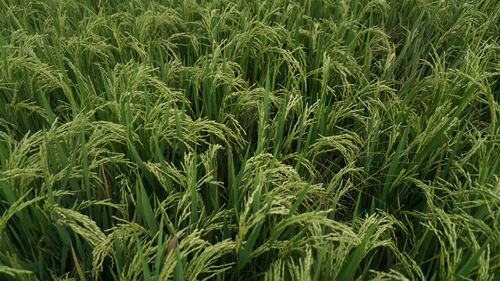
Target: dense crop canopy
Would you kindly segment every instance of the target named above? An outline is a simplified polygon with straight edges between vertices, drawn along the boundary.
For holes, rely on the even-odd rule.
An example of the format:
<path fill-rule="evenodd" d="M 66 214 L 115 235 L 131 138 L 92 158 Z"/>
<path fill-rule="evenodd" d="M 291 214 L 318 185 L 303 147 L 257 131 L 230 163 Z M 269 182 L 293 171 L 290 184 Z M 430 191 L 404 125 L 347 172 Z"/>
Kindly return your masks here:
<path fill-rule="evenodd" d="M 500 0 L 156 0 L 1 0 L 0 5 L 0 280 L 145 280 L 314 280 L 500 280 Z"/>

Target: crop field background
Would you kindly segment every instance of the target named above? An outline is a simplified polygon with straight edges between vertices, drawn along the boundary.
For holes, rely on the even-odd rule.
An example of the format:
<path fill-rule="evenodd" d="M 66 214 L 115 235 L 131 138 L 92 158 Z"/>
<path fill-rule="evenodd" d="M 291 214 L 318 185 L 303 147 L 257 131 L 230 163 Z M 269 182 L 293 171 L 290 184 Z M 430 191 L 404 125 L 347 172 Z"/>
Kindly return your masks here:
<path fill-rule="evenodd" d="M 157 0 L 1 0 L 0 5 L 0 280 L 145 280 L 311 280 L 500 280 L 500 1 L 496 0 L 213 0 Z"/>

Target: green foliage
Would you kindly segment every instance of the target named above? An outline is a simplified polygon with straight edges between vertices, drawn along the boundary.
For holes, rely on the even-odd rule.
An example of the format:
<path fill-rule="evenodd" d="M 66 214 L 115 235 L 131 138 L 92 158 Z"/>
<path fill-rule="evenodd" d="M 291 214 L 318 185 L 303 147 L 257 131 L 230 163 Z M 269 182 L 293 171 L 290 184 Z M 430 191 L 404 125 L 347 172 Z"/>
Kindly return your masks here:
<path fill-rule="evenodd" d="M 497 0 L 344 0 L 278 0 L 254 1 L 232 0 L 144 0 L 122 1 L 0 0 L 0 280 L 339 280 L 498 280 L 500 273 L 500 4 Z"/>

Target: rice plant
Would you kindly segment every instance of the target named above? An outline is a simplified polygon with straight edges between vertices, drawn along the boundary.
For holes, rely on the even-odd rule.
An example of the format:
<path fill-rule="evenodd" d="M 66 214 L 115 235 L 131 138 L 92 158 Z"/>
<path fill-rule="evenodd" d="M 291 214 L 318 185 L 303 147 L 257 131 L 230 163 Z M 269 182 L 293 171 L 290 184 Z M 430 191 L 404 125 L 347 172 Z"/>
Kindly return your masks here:
<path fill-rule="evenodd" d="M 112 280 L 116 281 L 195 280 L 344 280 L 499 280 L 500 273 L 500 4 L 497 0 L 279 0 L 249 1 L 237 0 L 86 0 L 5 0 L 0 3 L 0 280 Z"/>

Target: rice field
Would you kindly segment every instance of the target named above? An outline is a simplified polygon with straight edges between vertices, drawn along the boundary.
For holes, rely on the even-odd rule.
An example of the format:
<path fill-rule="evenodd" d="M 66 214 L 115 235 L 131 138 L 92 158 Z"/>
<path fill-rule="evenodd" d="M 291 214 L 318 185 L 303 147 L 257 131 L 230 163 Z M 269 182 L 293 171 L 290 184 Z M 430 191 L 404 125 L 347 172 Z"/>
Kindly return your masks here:
<path fill-rule="evenodd" d="M 200 280 L 232 281 L 247 280 L 347 281 L 362 280 L 500 280 L 500 1 L 496 0 L 136 0 L 4 0 L 0 2 L 0 280 L 109 280 L 113 281 Z"/>

